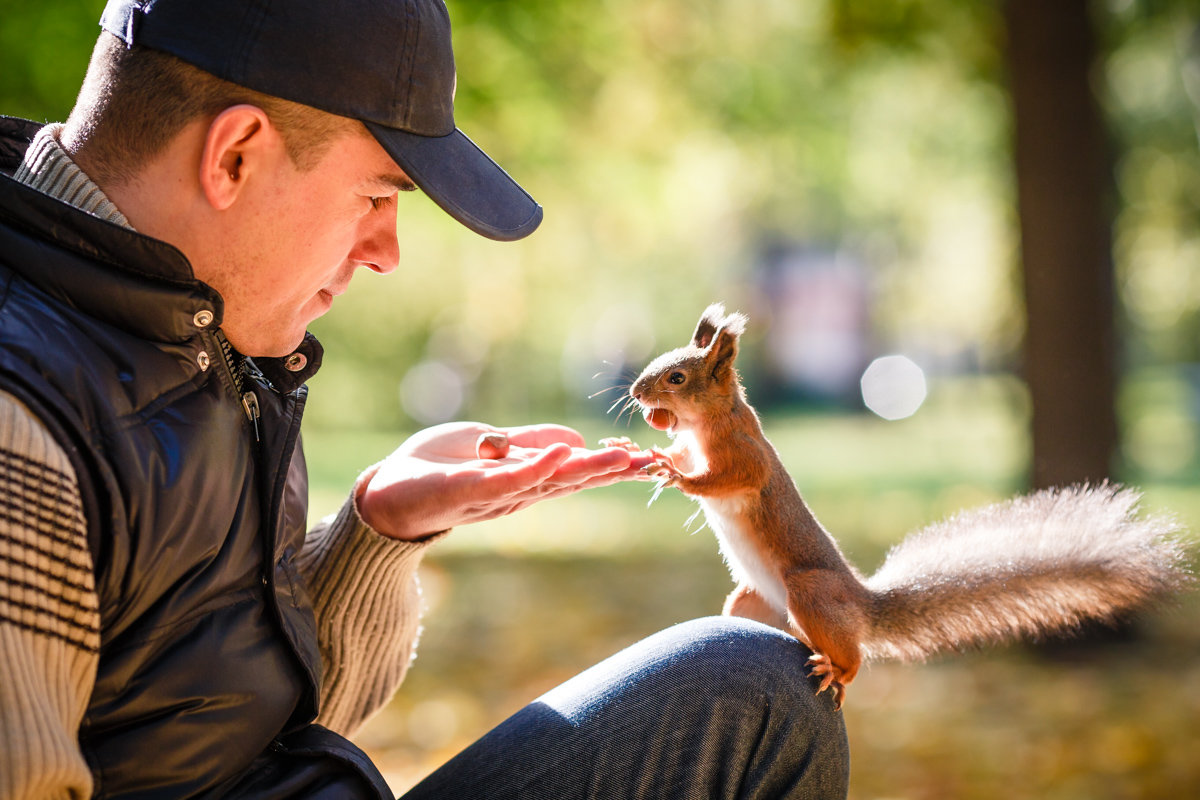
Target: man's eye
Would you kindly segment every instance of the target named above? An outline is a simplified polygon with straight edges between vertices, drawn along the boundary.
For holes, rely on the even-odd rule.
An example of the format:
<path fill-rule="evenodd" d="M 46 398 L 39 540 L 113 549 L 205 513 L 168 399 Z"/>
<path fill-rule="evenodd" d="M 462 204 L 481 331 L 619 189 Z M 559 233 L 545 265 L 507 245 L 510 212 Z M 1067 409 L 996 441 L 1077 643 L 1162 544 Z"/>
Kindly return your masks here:
<path fill-rule="evenodd" d="M 377 197 L 371 197 L 370 202 L 374 211 L 382 210 L 390 206 L 394 196 L 379 196 Z"/>

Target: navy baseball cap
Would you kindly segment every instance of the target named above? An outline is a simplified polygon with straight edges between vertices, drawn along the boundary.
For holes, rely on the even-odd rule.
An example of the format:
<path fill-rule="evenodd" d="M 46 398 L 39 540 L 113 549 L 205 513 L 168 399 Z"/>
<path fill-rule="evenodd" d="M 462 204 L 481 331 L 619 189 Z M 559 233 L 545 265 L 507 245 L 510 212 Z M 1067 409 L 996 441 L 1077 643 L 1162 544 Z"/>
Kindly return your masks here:
<path fill-rule="evenodd" d="M 448 13 L 442 0 L 109 0 L 99 24 L 127 43 L 166 52 L 215 76 L 256 91 L 362 121 L 398 165 L 446 212 L 477 233 L 502 241 L 517 240 L 535 231 L 542 219 L 542 207 L 457 127 L 452 113 L 456 79 Z"/>

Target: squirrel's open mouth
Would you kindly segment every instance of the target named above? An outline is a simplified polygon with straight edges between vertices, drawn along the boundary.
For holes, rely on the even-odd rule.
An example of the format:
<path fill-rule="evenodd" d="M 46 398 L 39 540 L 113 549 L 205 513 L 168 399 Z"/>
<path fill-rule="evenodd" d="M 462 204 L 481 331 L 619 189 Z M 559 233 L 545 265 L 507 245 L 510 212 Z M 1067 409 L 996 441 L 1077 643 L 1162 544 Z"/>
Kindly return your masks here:
<path fill-rule="evenodd" d="M 653 428 L 660 431 L 666 431 L 673 427 L 677 421 L 676 415 L 670 411 L 662 408 L 657 408 L 643 407 L 643 416 L 648 425 Z"/>

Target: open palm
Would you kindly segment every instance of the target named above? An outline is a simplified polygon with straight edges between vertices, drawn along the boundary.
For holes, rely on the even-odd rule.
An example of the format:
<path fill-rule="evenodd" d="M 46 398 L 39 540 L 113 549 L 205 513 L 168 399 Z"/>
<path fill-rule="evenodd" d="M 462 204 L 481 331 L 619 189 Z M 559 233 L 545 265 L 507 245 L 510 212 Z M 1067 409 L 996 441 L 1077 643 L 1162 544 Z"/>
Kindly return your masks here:
<path fill-rule="evenodd" d="M 564 426 L 547 424 L 504 429 L 474 422 L 457 422 L 436 426 L 415 434 L 362 478 L 358 498 L 359 509 L 365 521 L 379 532 L 398 538 L 413 539 L 461 525 L 496 518 L 529 506 L 535 502 L 625 480 L 644 479 L 643 468 L 653 462 L 652 456 L 614 447 L 591 451 L 580 433 Z M 479 444 L 485 434 L 500 446 Z"/>

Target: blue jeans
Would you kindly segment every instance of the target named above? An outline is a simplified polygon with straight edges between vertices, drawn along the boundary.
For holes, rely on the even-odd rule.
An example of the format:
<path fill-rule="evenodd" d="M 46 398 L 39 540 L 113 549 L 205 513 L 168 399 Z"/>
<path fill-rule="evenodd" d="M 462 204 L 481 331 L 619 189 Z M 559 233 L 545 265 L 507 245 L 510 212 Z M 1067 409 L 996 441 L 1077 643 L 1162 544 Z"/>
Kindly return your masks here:
<path fill-rule="evenodd" d="M 769 627 L 738 618 L 716 617 L 680 624 L 636 644 L 556 688 L 508 719 L 404 795 L 402 800 L 617 800 L 626 798 L 674 800 L 788 798 L 792 800 L 843 798 L 847 795 L 849 754 L 843 719 L 833 710 L 831 692 L 816 696 L 805 665 L 810 652 L 795 639 Z"/>

